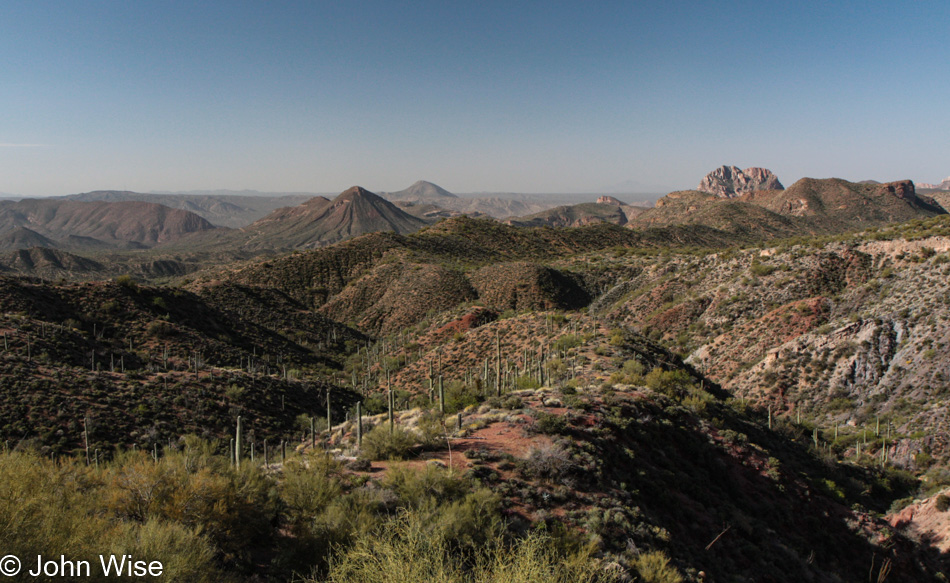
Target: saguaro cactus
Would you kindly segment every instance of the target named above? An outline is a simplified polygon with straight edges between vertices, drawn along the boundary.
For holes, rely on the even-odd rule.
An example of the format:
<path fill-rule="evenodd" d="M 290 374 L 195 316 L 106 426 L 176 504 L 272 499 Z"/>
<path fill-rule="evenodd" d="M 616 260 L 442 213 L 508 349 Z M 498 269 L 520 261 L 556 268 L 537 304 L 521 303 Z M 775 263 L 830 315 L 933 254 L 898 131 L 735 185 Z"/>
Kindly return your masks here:
<path fill-rule="evenodd" d="M 500 334 L 496 328 L 496 377 L 495 381 L 496 387 L 496 393 L 500 398 L 502 390 L 501 375 L 501 366 L 502 368 L 501 359 Z"/>
<path fill-rule="evenodd" d="M 441 415 L 445 416 L 445 397 L 444 384 L 442 374 L 439 377 L 438 389 L 439 393 L 439 403 L 440 411 Z"/>
<path fill-rule="evenodd" d="M 394 396 L 391 388 L 389 388 L 387 396 L 388 406 L 388 420 L 390 431 L 390 433 L 394 433 Z"/>
<path fill-rule="evenodd" d="M 241 454 L 242 444 L 241 446 L 242 434 L 242 420 L 241 416 L 237 416 L 236 430 L 234 444 L 235 444 L 234 451 L 234 460 L 236 469 L 240 469 Z"/>
<path fill-rule="evenodd" d="M 356 424 L 357 446 L 359 448 L 361 447 L 362 437 L 362 407 L 360 402 L 357 402 L 356 407 Z"/>
<path fill-rule="evenodd" d="M 85 450 L 86 461 L 87 467 L 90 463 L 89 447 L 88 428 L 88 418 L 84 416 L 83 423 L 84 431 L 83 431 Z"/>

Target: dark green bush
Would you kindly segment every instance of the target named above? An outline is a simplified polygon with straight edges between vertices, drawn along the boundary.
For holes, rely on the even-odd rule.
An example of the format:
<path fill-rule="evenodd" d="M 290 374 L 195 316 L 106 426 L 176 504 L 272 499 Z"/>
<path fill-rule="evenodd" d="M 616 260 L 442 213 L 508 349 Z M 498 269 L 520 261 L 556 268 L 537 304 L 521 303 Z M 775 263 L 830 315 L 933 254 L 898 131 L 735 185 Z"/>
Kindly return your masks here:
<path fill-rule="evenodd" d="M 420 439 L 415 433 L 396 426 L 391 433 L 387 422 L 375 427 L 363 437 L 361 454 L 371 460 L 404 459 L 412 449 L 420 443 Z"/>

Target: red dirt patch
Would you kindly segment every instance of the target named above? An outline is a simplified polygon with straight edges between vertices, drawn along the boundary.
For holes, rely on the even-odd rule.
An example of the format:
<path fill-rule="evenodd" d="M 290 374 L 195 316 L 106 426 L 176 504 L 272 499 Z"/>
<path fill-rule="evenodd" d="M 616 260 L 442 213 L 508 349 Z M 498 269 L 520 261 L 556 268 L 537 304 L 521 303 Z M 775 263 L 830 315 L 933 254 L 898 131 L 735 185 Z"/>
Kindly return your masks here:
<path fill-rule="evenodd" d="M 433 335 L 435 339 L 441 339 L 456 333 L 464 332 L 473 328 L 478 327 L 496 320 L 498 316 L 496 312 L 485 308 L 478 308 L 459 319 L 449 323 L 437 330 Z"/>
<path fill-rule="evenodd" d="M 520 426 L 502 422 L 496 422 L 484 428 L 475 431 L 466 437 L 450 439 L 451 451 L 447 448 L 442 450 L 421 452 L 413 459 L 401 461 L 373 461 L 371 473 L 384 472 L 393 467 L 405 467 L 422 471 L 430 461 L 436 460 L 458 471 L 467 471 L 472 465 L 464 453 L 470 450 L 485 449 L 495 453 L 506 453 L 523 459 L 532 448 L 552 445 L 551 438 L 545 435 L 526 436 Z"/>

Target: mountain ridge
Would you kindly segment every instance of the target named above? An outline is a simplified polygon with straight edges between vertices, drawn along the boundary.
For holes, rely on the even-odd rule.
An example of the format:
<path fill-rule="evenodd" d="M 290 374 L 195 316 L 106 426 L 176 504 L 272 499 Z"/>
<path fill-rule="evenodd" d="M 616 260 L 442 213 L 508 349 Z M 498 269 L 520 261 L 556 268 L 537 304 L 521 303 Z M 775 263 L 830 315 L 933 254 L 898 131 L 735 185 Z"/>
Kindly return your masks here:
<path fill-rule="evenodd" d="M 151 247 L 172 241 L 195 232 L 212 230 L 216 227 L 201 217 L 192 212 L 141 201 L 87 202 L 58 199 L 26 199 L 16 202 L 0 201 L 0 233 L 8 233 L 23 227 L 54 242 L 59 246 L 69 246 L 69 237 L 85 237 L 107 246 L 116 247 Z"/>

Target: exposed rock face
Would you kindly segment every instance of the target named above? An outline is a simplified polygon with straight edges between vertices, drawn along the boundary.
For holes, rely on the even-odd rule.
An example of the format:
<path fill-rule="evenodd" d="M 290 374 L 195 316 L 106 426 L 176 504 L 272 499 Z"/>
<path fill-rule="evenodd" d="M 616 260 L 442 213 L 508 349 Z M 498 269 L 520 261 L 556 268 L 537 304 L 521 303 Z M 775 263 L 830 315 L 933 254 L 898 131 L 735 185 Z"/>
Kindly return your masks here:
<path fill-rule="evenodd" d="M 601 196 L 595 201 L 599 204 L 605 204 L 617 206 L 623 206 L 625 203 L 616 198 L 612 196 Z"/>
<path fill-rule="evenodd" d="M 905 181 L 894 182 L 882 185 L 885 191 L 904 200 L 912 201 L 916 201 L 918 197 L 917 197 L 914 185 L 910 180 L 903 180 Z"/>
<path fill-rule="evenodd" d="M 950 495 L 950 489 L 944 489 L 943 491 L 921 501 L 916 501 L 897 513 L 885 517 L 896 528 L 909 531 L 930 541 L 932 545 L 944 553 L 950 551 L 950 512 L 941 510 L 938 506 L 938 497 Z"/>
<path fill-rule="evenodd" d="M 741 170 L 737 167 L 724 165 L 705 176 L 696 190 L 710 193 L 723 198 L 733 198 L 758 190 L 784 190 L 783 186 L 775 175 L 767 169 L 754 167 Z"/>

